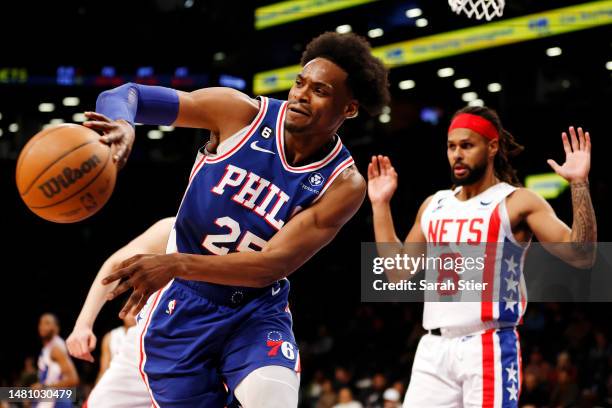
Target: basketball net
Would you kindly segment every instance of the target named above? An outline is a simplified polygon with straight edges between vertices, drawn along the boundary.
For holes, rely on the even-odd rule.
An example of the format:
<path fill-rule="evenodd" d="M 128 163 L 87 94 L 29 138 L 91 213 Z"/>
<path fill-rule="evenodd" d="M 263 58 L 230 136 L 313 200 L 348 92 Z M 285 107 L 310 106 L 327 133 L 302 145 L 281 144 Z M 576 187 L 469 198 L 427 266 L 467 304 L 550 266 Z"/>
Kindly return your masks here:
<path fill-rule="evenodd" d="M 502 16 L 505 3 L 505 0 L 448 0 L 451 9 L 457 14 L 464 13 L 468 17 L 480 20 L 484 18 L 489 21 L 493 18 Z"/>

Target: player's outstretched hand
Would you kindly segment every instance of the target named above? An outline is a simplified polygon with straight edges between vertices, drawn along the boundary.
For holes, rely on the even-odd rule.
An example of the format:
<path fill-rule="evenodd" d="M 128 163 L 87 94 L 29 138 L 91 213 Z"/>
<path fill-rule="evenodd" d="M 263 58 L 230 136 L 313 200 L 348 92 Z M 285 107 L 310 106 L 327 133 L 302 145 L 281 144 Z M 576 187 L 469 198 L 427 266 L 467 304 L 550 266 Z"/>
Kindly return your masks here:
<path fill-rule="evenodd" d="M 133 315 L 137 315 L 152 294 L 166 285 L 175 275 L 177 264 L 176 254 L 151 255 L 143 254 L 138 254 L 122 262 L 110 275 L 103 279 L 102 283 L 106 285 L 117 280 L 124 280 L 107 296 L 107 300 L 111 300 L 118 296 L 132 287 L 133 291 L 125 305 L 118 315 L 123 319 L 130 311 Z"/>
<path fill-rule="evenodd" d="M 377 156 L 373 156 L 368 168 L 368 195 L 370 200 L 373 204 L 388 203 L 391 199 L 397 187 L 397 182 L 398 176 L 391 163 L 390 159 L 386 156 L 379 155 Z"/>
<path fill-rule="evenodd" d="M 574 127 L 569 127 L 570 139 L 568 141 L 568 135 L 563 131 L 562 138 L 564 148 L 566 155 L 566 159 L 562 166 L 551 159 L 546 160 L 556 173 L 570 182 L 584 182 L 588 181 L 588 176 L 590 168 L 591 156 L 591 142 L 589 132 L 584 133 L 581 127 L 578 128 L 578 134 L 577 136 Z"/>
<path fill-rule="evenodd" d="M 101 141 L 107 144 L 110 144 L 113 149 L 113 159 L 117 164 L 118 168 L 122 168 L 125 164 L 131 151 L 135 138 L 135 130 L 129 122 L 122 120 L 114 121 L 104 115 L 94 112 L 85 112 L 85 116 L 89 119 L 83 125 L 102 133 Z"/>
<path fill-rule="evenodd" d="M 68 350 L 71 356 L 90 362 L 94 362 L 94 359 L 90 352 L 95 349 L 97 339 L 90 327 L 77 327 L 76 325 L 66 342 Z"/>

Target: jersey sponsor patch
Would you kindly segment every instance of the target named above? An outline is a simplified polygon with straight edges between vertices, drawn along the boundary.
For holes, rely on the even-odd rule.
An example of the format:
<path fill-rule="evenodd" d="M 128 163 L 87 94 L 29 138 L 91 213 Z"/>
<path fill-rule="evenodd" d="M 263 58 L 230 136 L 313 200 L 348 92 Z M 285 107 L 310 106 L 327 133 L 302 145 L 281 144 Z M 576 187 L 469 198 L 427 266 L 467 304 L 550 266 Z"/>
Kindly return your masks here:
<path fill-rule="evenodd" d="M 317 172 L 313 172 L 309 177 L 308 180 L 311 185 L 315 187 L 322 185 L 325 180 L 321 173 Z"/>

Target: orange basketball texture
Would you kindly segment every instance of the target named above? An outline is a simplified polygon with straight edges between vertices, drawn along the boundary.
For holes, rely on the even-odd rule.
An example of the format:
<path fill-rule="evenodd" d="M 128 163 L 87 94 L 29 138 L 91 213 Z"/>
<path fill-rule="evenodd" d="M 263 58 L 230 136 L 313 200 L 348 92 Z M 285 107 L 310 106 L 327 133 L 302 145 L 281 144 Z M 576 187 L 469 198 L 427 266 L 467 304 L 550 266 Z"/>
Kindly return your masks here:
<path fill-rule="evenodd" d="M 101 209 L 111 196 L 115 185 L 117 168 L 111 157 L 111 148 L 99 141 L 100 136 L 94 131 L 81 125 L 71 124 L 64 124 L 50 127 L 38 133 L 24 146 L 17 161 L 16 176 L 17 186 L 21 197 L 30 210 L 46 220 L 61 223 L 70 223 L 80 221 L 89 217 Z"/>

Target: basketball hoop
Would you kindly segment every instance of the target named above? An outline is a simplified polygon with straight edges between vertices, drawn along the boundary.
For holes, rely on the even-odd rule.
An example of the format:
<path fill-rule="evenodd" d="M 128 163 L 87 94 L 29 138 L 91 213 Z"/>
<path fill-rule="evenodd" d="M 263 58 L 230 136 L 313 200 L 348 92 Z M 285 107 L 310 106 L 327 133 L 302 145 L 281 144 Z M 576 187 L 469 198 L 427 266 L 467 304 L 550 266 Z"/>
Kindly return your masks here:
<path fill-rule="evenodd" d="M 489 21 L 493 18 L 502 16 L 505 3 L 505 0 L 448 0 L 451 9 L 457 14 L 464 13 L 468 17 L 480 20 L 484 18 Z"/>

